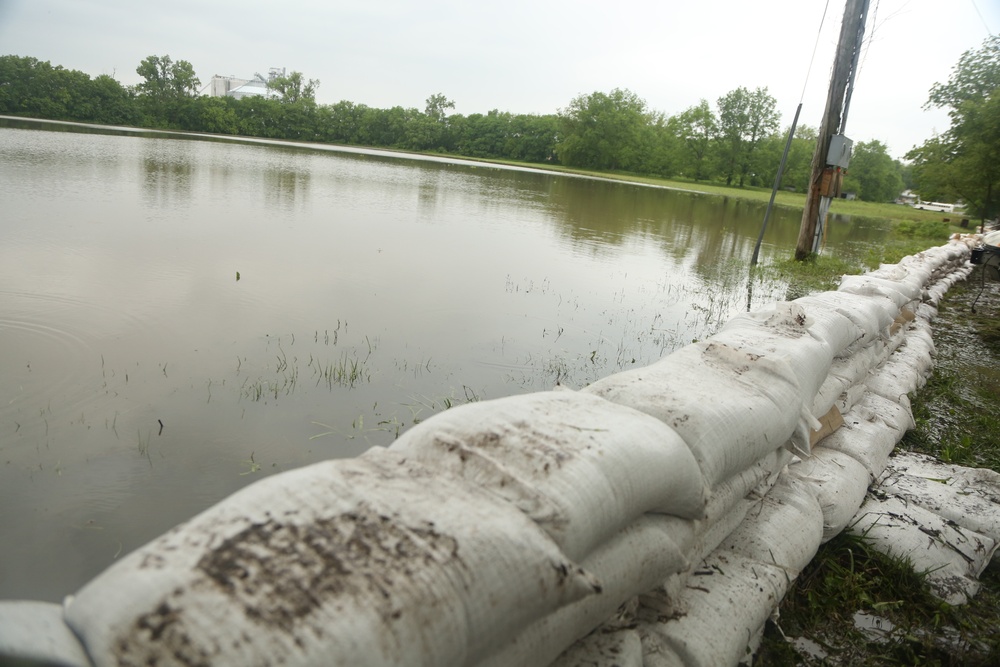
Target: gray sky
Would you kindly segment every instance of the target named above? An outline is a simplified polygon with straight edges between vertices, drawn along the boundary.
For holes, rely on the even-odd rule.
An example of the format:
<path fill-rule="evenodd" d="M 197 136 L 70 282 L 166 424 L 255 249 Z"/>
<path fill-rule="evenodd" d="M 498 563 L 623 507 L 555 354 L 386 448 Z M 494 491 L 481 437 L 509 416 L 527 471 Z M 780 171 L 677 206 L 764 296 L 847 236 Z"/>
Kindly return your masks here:
<path fill-rule="evenodd" d="M 457 114 L 485 113 L 493 108 L 516 113 L 555 113 L 581 94 L 627 87 L 652 108 L 672 116 L 706 98 L 711 104 L 735 87 L 767 87 L 776 100 L 786 128 L 802 95 L 814 46 L 818 46 L 805 94 L 800 124 L 819 126 L 844 5 L 841 0 L 791 0 L 505 0 L 499 3 L 468 0 L 289 0 L 265 3 L 254 0 L 173 0 L 164 3 L 133 0 L 0 0 L 0 54 L 31 56 L 93 75 L 110 74 L 126 85 L 139 82 L 135 69 L 147 55 L 166 55 L 191 62 L 204 86 L 214 74 L 245 77 L 279 66 L 322 81 L 316 98 L 323 104 L 344 100 L 380 107 L 402 106 L 423 109 L 426 98 L 439 91 L 455 101 Z M 847 125 L 847 134 L 856 141 L 882 140 L 895 158 L 950 126 L 945 111 L 921 109 L 933 83 L 946 81 L 961 55 L 1000 30 L 999 0 L 873 0 L 866 50 Z"/>

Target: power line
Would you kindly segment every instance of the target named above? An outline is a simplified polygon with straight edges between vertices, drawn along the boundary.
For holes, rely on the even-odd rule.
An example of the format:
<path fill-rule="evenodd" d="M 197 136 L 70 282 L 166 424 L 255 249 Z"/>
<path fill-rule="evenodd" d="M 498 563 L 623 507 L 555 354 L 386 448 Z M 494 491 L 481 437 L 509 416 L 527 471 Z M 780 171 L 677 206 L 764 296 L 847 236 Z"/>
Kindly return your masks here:
<path fill-rule="evenodd" d="M 799 104 L 802 104 L 805 96 L 809 78 L 812 70 L 816 53 L 822 32 L 823 27 L 829 6 L 829 0 L 827 0 L 817 33 L 816 39 L 814 44 L 814 48 L 812 53 L 807 71 Z"/>
<path fill-rule="evenodd" d="M 983 24 L 983 25 L 986 30 L 988 35 L 992 36 L 994 34 L 987 23 L 984 16 L 980 11 L 975 1 L 976 0 L 970 0 L 972 5 Z"/>

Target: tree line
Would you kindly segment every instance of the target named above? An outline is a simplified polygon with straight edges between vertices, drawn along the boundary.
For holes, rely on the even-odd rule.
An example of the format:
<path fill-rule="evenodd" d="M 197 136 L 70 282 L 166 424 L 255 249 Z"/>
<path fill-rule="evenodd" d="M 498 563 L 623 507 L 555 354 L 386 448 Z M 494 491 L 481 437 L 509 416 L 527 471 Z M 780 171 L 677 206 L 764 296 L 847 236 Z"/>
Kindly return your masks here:
<path fill-rule="evenodd" d="M 0 114 L 108 124 L 443 153 L 469 157 L 564 165 L 576 168 L 768 188 L 773 183 L 785 142 L 775 101 L 766 88 L 738 88 L 720 97 L 713 106 L 706 99 L 672 117 L 652 109 L 632 91 L 620 89 L 580 95 L 553 115 L 515 114 L 494 109 L 484 114 L 449 114 L 455 104 L 441 93 L 429 96 L 423 110 L 399 106 L 383 109 L 346 101 L 327 105 L 316 103 L 315 95 L 320 83 L 297 72 L 268 81 L 269 96 L 215 97 L 198 94 L 201 84 L 190 62 L 154 55 L 145 58 L 136 69 L 143 82 L 126 87 L 107 74 L 95 77 L 30 57 L 0 55 Z M 892 201 L 898 196 L 908 175 L 907 167 L 889 156 L 883 142 L 857 142 L 844 189 L 868 201 Z M 797 129 L 782 177 L 783 188 L 804 191 L 808 186 L 810 160 L 816 144 L 816 129 L 804 126 Z"/>

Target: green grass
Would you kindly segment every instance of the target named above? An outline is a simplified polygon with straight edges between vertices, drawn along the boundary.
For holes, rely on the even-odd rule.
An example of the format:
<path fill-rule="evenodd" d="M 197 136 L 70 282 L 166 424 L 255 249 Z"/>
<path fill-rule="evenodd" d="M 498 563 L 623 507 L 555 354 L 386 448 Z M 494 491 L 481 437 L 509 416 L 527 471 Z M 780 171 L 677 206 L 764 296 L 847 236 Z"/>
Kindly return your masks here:
<path fill-rule="evenodd" d="M 982 592 L 967 605 L 954 607 L 933 598 L 922 573 L 915 572 L 908 561 L 884 555 L 871 548 L 864 538 L 842 534 L 823 546 L 813 560 L 800 575 L 782 604 L 777 622 L 768 622 L 762 647 L 755 658 L 754 665 L 779 667 L 805 665 L 1000 665 L 1000 635 L 996 632 L 1000 586 L 999 567 L 984 573 Z M 809 651 L 791 641 L 801 637 L 808 638 L 814 648 Z"/>

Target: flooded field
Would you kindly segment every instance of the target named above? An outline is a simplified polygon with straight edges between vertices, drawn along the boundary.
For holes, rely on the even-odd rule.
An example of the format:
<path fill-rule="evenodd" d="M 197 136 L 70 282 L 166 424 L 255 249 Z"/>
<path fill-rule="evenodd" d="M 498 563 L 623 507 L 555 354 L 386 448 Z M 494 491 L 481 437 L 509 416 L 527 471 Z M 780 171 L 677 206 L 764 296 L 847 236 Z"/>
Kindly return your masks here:
<path fill-rule="evenodd" d="M 600 377 L 652 361 L 713 331 L 737 312 L 785 298 L 785 284 L 748 280 L 747 266 L 763 215 L 763 205 L 698 194 L 487 165 L 359 150 L 341 151 L 265 142 L 250 144 L 127 134 L 54 131 L 0 127 L 0 427 L 0 598 L 62 599 L 119 557 L 261 476 L 330 458 L 354 456 L 374 445 L 387 445 L 405 429 L 453 405 L 565 385 L 577 389 Z M 800 214 L 778 211 L 769 225 L 761 260 L 792 253 Z M 827 245 L 847 251 L 882 231 L 870 223 L 833 224 Z"/>

